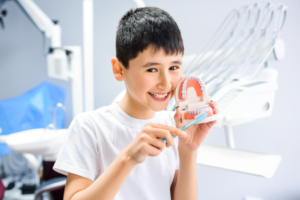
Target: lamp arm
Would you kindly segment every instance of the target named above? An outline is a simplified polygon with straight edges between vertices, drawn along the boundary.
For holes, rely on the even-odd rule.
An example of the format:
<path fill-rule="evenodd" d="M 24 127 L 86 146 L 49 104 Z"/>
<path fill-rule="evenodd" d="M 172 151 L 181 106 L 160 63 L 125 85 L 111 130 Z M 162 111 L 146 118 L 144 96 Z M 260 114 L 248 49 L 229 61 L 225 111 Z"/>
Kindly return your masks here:
<path fill-rule="evenodd" d="M 57 22 L 52 21 L 35 3 L 33 0 L 18 0 L 14 1 L 16 2 L 27 16 L 40 31 L 44 33 L 46 37 L 51 39 L 51 47 L 58 48 L 56 47 L 61 47 L 61 29 Z"/>

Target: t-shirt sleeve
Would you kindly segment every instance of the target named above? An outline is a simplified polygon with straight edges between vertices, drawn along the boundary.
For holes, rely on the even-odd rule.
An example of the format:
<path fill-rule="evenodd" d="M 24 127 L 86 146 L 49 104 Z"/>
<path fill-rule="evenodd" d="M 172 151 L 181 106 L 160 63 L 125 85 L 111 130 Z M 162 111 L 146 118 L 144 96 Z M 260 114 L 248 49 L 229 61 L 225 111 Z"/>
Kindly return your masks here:
<path fill-rule="evenodd" d="M 72 173 L 89 179 L 94 181 L 99 171 L 99 155 L 97 147 L 97 142 L 94 129 L 86 113 L 81 114 L 74 119 L 68 129 L 68 132 L 53 169 L 59 173 L 66 175 L 69 173 Z"/>

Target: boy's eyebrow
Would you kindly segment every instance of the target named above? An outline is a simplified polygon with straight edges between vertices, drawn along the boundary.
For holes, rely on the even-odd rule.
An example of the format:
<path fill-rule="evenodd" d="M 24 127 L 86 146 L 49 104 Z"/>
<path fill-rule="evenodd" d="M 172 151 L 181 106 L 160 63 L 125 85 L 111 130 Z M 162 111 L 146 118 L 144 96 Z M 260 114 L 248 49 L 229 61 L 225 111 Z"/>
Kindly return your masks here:
<path fill-rule="evenodd" d="M 147 63 L 144 65 L 143 64 L 143 68 L 150 67 L 155 65 L 159 65 L 162 63 L 149 62 Z M 177 64 L 182 65 L 182 61 L 181 60 L 177 60 L 170 63 L 173 64 Z"/>
<path fill-rule="evenodd" d="M 182 61 L 180 60 L 176 60 L 178 61 L 173 61 L 172 64 L 177 64 L 182 65 Z"/>

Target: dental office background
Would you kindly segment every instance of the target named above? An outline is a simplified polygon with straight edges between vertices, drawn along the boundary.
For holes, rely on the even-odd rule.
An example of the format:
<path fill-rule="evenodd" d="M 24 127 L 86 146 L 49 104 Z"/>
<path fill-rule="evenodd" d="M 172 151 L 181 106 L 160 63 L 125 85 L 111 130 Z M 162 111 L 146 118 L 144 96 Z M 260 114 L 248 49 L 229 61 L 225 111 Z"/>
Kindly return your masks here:
<path fill-rule="evenodd" d="M 197 166 L 198 176 L 199 199 L 218 200 L 241 200 L 247 195 L 257 199 L 274 200 L 300 200 L 300 128 L 299 124 L 300 116 L 300 91 L 298 87 L 300 83 L 300 62 L 299 58 L 300 34 L 300 0 L 285 0 L 279 1 L 275 0 L 271 3 L 285 3 L 288 7 L 288 14 L 286 23 L 280 37 L 286 44 L 286 55 L 283 61 L 270 63 L 278 72 L 278 80 L 279 88 L 276 93 L 274 110 L 270 117 L 259 119 L 249 123 L 233 127 L 236 148 L 277 154 L 282 156 L 282 160 L 273 177 L 269 179 L 200 165 Z M 0 31 L 0 100 L 15 97 L 39 84 L 44 81 L 49 81 L 66 89 L 66 101 L 65 105 L 67 109 L 66 121 L 67 127 L 72 120 L 71 82 L 51 78 L 47 77 L 46 59 L 44 53 L 42 35 L 17 6 L 14 2 L 8 2 L 3 6 L 8 10 L 8 14 L 5 18 L 5 29 Z M 115 80 L 111 70 L 110 58 L 115 56 L 115 34 L 118 23 L 123 14 L 136 5 L 130 0 L 95 0 L 94 5 L 94 76 L 95 108 L 108 105 L 124 88 L 124 84 Z M 145 0 L 146 5 L 159 7 L 169 12 L 178 24 L 183 36 L 185 48 L 185 55 L 198 53 L 203 47 L 230 11 L 234 8 L 255 3 L 255 1 L 249 0 L 240 1 L 236 0 L 209 0 L 204 1 L 188 0 Z M 62 45 L 83 45 L 83 35 L 82 0 L 35 0 L 36 4 L 52 19 L 59 20 L 62 30 Z M 226 146 L 226 142 L 223 128 L 214 127 L 209 134 L 204 143 Z"/>

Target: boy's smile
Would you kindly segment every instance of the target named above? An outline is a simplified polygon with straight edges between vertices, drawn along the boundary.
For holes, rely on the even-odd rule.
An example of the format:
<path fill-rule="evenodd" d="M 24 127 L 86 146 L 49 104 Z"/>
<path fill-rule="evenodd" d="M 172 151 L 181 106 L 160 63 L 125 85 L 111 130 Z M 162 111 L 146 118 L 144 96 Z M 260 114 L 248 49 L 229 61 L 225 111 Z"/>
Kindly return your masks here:
<path fill-rule="evenodd" d="M 148 94 L 150 94 L 152 98 L 159 102 L 163 102 L 163 101 L 167 100 L 170 94 L 170 92 L 166 93 L 152 93 L 148 92 Z"/>
<path fill-rule="evenodd" d="M 182 76 L 182 54 L 166 55 L 164 49 L 160 49 L 155 52 L 154 46 L 150 46 L 142 52 L 140 52 L 136 58 L 130 60 L 128 69 L 124 68 L 118 61 L 114 62 L 112 58 L 113 67 L 118 68 L 115 63 L 119 63 L 122 68 L 122 75 L 116 75 L 116 70 L 114 70 L 114 74 L 118 81 L 124 80 L 126 87 L 126 93 L 124 98 L 118 104 L 124 112 L 133 117 L 140 119 L 148 119 L 154 116 L 155 111 L 160 111 L 165 109 L 173 96 L 174 96 L 176 87 Z"/>

